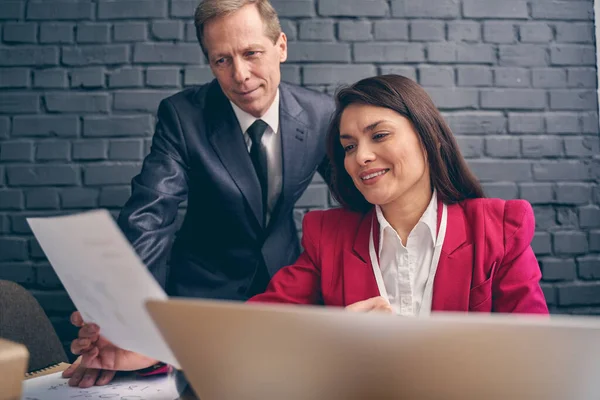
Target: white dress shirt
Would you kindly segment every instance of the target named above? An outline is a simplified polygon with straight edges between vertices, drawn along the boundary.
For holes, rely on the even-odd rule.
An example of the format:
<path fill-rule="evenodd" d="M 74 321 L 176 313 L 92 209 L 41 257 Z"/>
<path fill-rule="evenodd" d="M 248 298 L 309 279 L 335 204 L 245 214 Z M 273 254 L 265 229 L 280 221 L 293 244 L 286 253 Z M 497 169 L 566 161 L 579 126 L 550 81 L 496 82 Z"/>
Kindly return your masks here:
<path fill-rule="evenodd" d="M 281 192 L 282 184 L 282 165 L 281 142 L 281 136 L 279 126 L 279 89 L 278 89 L 273 103 L 261 118 L 268 126 L 261 139 L 261 144 L 266 148 L 268 172 L 268 200 L 266 221 L 268 222 Z M 230 102 L 241 128 L 249 153 L 252 145 L 252 141 L 247 131 L 250 126 L 258 119 L 250 114 L 242 110 L 232 102 Z"/>
<path fill-rule="evenodd" d="M 385 218 L 380 207 L 376 205 L 376 214 L 380 227 L 380 236 L 378 253 L 381 273 L 390 304 L 398 315 L 409 316 L 419 316 L 420 307 L 424 303 L 425 289 L 430 273 L 435 274 L 436 266 L 432 266 L 437 229 L 437 198 L 435 190 L 428 206 L 416 225 L 410 233 L 406 242 L 406 248 L 402 243 L 398 234 Z M 427 304 L 431 304 L 431 299 L 428 299 Z"/>

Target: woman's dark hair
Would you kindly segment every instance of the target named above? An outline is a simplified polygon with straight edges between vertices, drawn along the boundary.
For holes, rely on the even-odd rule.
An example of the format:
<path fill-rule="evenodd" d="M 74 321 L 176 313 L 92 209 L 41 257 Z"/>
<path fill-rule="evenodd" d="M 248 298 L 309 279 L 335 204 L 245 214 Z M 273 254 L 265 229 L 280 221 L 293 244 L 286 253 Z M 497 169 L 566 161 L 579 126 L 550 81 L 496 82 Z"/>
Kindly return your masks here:
<path fill-rule="evenodd" d="M 398 75 L 382 75 L 364 79 L 348 87 L 340 89 L 336 95 L 336 109 L 329 127 L 327 142 L 327 152 L 330 160 L 331 174 L 329 185 L 333 196 L 343 207 L 364 213 L 372 207 L 356 187 L 344 167 L 345 152 L 340 142 L 340 122 L 343 111 L 351 104 L 361 104 L 387 108 L 393 110 L 411 121 L 425 150 L 429 167 L 432 187 L 436 188 L 438 199 L 447 204 L 453 204 L 469 198 L 484 198 L 483 189 L 463 158 L 452 132 L 431 99 L 422 87 L 408 78 Z"/>

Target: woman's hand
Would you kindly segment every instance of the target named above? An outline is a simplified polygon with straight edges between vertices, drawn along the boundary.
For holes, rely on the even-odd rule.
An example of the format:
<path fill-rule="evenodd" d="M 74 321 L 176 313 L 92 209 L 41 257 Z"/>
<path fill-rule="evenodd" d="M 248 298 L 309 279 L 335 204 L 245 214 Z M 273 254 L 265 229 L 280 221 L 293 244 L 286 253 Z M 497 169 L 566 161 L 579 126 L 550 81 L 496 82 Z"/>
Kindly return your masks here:
<path fill-rule="evenodd" d="M 384 297 L 378 296 L 354 303 L 345 307 L 347 311 L 360 312 L 375 312 L 394 313 L 393 309 L 389 303 Z"/>

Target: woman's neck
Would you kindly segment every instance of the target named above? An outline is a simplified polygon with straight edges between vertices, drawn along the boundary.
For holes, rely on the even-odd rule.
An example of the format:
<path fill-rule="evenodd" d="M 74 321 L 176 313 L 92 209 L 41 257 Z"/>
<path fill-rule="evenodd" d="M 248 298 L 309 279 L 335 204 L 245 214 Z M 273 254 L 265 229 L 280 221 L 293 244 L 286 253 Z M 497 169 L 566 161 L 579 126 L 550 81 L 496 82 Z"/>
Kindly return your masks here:
<path fill-rule="evenodd" d="M 404 196 L 391 203 L 381 206 L 384 217 L 400 237 L 403 245 L 405 246 L 409 235 L 427 208 L 432 198 L 432 191 L 429 184 L 427 190 L 415 190 L 414 192 L 408 193 Z"/>

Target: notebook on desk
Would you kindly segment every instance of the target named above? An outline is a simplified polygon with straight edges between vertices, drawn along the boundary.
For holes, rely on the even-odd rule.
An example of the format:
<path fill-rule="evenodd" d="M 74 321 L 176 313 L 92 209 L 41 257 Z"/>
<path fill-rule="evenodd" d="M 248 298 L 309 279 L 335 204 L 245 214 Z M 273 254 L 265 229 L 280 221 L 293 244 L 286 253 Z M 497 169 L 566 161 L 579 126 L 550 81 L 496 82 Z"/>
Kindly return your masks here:
<path fill-rule="evenodd" d="M 500 400 L 565 399 L 596 400 L 600 398 L 600 323 L 594 319 L 578 318 L 517 317 L 502 315 L 434 315 L 428 319 L 404 318 L 381 314 L 356 314 L 339 309 L 298 306 L 264 305 L 180 299 L 148 301 L 147 308 L 177 358 L 197 396 L 203 400 L 285 399 L 290 400 L 436 399 L 457 400 L 484 399 Z"/>

